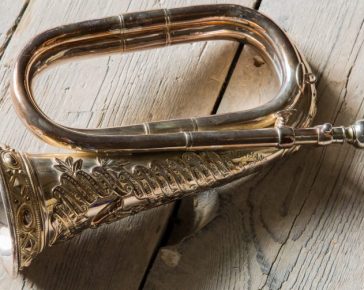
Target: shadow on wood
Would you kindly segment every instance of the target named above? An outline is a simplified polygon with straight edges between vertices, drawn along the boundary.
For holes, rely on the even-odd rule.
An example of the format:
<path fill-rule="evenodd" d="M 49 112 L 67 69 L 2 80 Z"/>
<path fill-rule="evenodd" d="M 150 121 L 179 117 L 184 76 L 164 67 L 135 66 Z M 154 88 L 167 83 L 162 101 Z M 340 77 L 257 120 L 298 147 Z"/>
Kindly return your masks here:
<path fill-rule="evenodd" d="M 348 146 L 337 145 L 326 149 L 320 148 L 304 148 L 292 156 L 280 161 L 248 183 L 235 182 L 218 190 L 220 194 L 222 206 L 218 215 L 207 227 L 179 244 L 167 247 L 160 251 L 146 283 L 145 289 L 169 289 L 170 285 L 175 285 L 175 289 L 261 289 L 265 285 L 272 289 L 279 289 L 292 271 L 299 271 L 296 267 L 300 266 L 298 260 L 303 259 L 313 267 L 318 267 L 324 258 L 335 250 L 335 236 L 345 238 L 355 235 L 362 224 L 360 219 L 355 226 L 344 223 L 352 219 L 353 215 L 364 216 L 362 175 L 355 175 L 350 168 L 353 159 L 363 160 L 364 154 Z M 319 83 L 326 90 L 320 97 L 331 96 L 332 103 L 337 101 L 323 79 Z M 354 116 L 341 114 L 341 120 L 352 120 Z M 319 109 L 317 119 L 321 119 L 320 112 L 325 112 L 324 108 Z M 316 251 L 322 252 L 322 256 L 317 256 Z M 309 252 L 314 245 L 315 252 Z M 359 168 L 361 173 L 364 168 Z"/>

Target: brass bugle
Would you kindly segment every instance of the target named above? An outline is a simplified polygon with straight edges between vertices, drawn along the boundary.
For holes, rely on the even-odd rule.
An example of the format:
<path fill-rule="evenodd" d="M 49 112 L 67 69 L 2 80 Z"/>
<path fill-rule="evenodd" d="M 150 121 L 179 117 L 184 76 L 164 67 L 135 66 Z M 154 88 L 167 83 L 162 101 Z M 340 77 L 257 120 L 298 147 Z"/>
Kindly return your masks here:
<path fill-rule="evenodd" d="M 44 32 L 33 38 L 20 54 L 15 64 L 13 76 L 13 100 L 16 111 L 28 129 L 44 141 L 54 145 L 77 150 L 68 154 L 31 154 L 18 152 L 6 146 L 0 149 L 0 189 L 1 193 L 0 254 L 3 265 L 12 276 L 25 267 L 46 247 L 71 238 L 85 229 L 97 227 L 136 213 L 207 189 L 225 184 L 234 179 L 250 176 L 277 159 L 298 149 L 300 145 L 324 145 L 348 142 L 363 148 L 364 136 L 364 121 L 359 121 L 350 127 L 334 127 L 329 124 L 311 127 L 316 110 L 315 77 L 303 57 L 282 30 L 270 19 L 254 10 L 236 5 L 206 5 L 133 13 L 61 26 Z M 31 83 L 33 78 L 50 65 L 64 59 L 99 53 L 128 52 L 190 42 L 209 40 L 232 40 L 252 45 L 274 69 L 280 82 L 280 89 L 275 98 L 260 107 L 244 111 L 210 116 L 144 123 L 136 125 L 111 128 L 91 129 L 70 128 L 56 123 L 45 115 L 38 106 L 33 95 Z"/>

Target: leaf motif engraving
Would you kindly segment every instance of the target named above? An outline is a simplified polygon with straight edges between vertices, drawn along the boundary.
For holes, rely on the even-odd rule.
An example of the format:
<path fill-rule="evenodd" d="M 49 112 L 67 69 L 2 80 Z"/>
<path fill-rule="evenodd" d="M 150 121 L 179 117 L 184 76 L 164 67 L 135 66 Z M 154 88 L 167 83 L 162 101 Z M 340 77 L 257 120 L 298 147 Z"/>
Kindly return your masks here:
<path fill-rule="evenodd" d="M 54 164 L 54 168 L 55 168 L 60 171 L 65 173 L 66 172 L 70 171 L 69 170 L 69 169 L 66 163 L 61 160 L 62 159 L 56 158 L 55 157 L 55 161 L 59 164 L 55 165 Z"/>
<path fill-rule="evenodd" d="M 73 162 L 73 158 L 71 157 L 67 157 L 63 162 L 60 158 L 55 158 L 55 161 L 59 164 L 54 165 L 53 167 L 57 170 L 64 173 L 68 173 L 72 175 L 76 173 L 78 171 L 82 169 L 82 165 L 83 163 L 82 159 L 78 159 L 77 161 Z"/>
<path fill-rule="evenodd" d="M 87 170 L 83 168 L 83 159 L 75 160 L 71 157 L 67 157 L 64 161 L 56 158 L 54 168 L 61 173 L 59 183 L 53 190 L 53 197 L 57 200 L 53 216 L 56 237 L 51 242 L 67 239 L 72 237 L 84 228 L 93 227 L 119 219 L 124 216 L 136 213 L 143 210 L 169 202 L 196 191 L 200 191 L 210 187 L 226 178 L 242 173 L 245 168 L 265 159 L 271 153 L 265 152 L 251 152 L 235 150 L 222 152 L 187 152 L 163 159 L 150 160 L 143 165 L 137 162 L 131 164 L 129 160 L 120 159 L 116 160 L 99 156 L 95 165 Z M 106 206 L 92 216 L 88 215 L 88 210 L 102 204 Z"/>
<path fill-rule="evenodd" d="M 70 156 L 66 158 L 65 163 L 70 167 L 72 167 L 73 163 L 73 158 Z"/>
<path fill-rule="evenodd" d="M 82 159 L 78 159 L 73 165 L 72 167 L 73 171 L 74 172 L 78 172 L 76 171 L 81 170 L 83 162 Z"/>

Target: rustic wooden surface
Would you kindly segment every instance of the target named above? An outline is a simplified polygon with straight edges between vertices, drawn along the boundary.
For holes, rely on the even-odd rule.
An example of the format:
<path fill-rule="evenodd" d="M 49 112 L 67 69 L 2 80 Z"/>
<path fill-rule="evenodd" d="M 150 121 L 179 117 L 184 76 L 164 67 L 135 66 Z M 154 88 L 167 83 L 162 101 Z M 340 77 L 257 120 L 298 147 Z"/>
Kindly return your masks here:
<path fill-rule="evenodd" d="M 279 162 L 256 179 L 246 184 L 236 182 L 219 190 L 221 207 L 218 216 L 202 230 L 177 243 L 171 242 L 169 246 L 161 248 L 150 272 L 144 289 L 178 289 L 364 289 L 364 237 L 363 152 L 344 146 L 333 146 L 326 149 L 305 149 L 288 159 Z M 280 24 L 303 51 L 318 77 L 318 113 L 315 123 L 329 122 L 340 124 L 351 124 L 355 119 L 363 117 L 364 109 L 362 105 L 364 89 L 363 77 L 364 57 L 363 43 L 364 39 L 364 1 L 317 1 L 313 0 L 299 1 L 284 0 L 276 1 L 263 0 L 259 8 Z M 239 96 L 243 87 L 233 75 L 221 105 L 230 108 L 241 103 Z M 240 75 L 245 63 L 254 62 L 254 58 L 243 53 L 234 73 Z M 260 69 L 252 67 L 258 74 Z"/>
<path fill-rule="evenodd" d="M 205 193 L 194 201 L 188 200 L 182 204 L 178 216 L 179 220 L 170 231 L 165 231 L 173 206 L 157 209 L 84 234 L 72 241 L 46 250 L 32 266 L 15 280 L 11 280 L 0 271 L 0 289 L 200 289 L 362 289 L 364 284 L 364 247 L 362 178 L 363 153 L 346 146 L 337 146 L 326 149 L 304 149 L 290 158 L 279 162 L 248 183 L 235 182 L 223 188 Z M 226 89 L 221 90 L 237 48 L 236 44 L 225 42 L 212 42 L 179 46 L 127 55 L 105 56 L 63 65 L 45 73 L 36 82 L 35 90 L 42 108 L 58 121 L 71 126 L 103 127 L 174 117 L 209 114 L 213 110 L 217 97 L 223 92 L 218 112 L 254 107 L 274 96 L 277 85 L 268 68 L 251 49 L 244 47 Z M 340 124 L 349 124 L 364 115 L 363 102 L 364 32 L 364 1 L 316 0 L 262 0 L 258 8 L 279 23 L 289 34 L 306 56 L 318 77 L 319 112 L 315 122 L 319 123 L 328 121 Z M 5 0 L 0 2 L 0 140 L 18 149 L 36 152 L 57 150 L 42 143 L 29 134 L 18 120 L 11 106 L 9 88 L 12 64 L 21 47 L 35 34 L 49 27 L 81 20 L 117 14 L 122 12 L 216 2 L 211 0 L 187 1 L 99 0 L 25 1 Z M 219 1 L 252 6 L 256 4 L 253 0 Z M 191 224 L 187 230 L 184 225 Z"/>
<path fill-rule="evenodd" d="M 17 26 L 17 25 L 21 18 L 23 13 L 27 6 L 28 2 L 21 0 L 4 0 L 0 2 L 0 11 L 1 15 L 0 20 L 0 56 L 2 55 L 11 38 L 13 33 Z"/>
<path fill-rule="evenodd" d="M 185 116 L 206 115 L 212 112 L 238 46 L 235 42 L 216 42 L 188 44 L 169 48 L 124 55 L 103 56 L 73 63 L 68 63 L 49 70 L 35 81 L 35 90 L 38 102 L 45 112 L 59 122 L 72 126 L 89 127 L 102 127 Z M 89 231 L 70 242 L 44 251 L 31 267 L 14 280 L 10 280 L 4 272 L 0 272 L 0 289 L 136 289 L 142 286 L 148 268 L 163 236 L 173 205 L 171 205 L 133 217 L 95 231 Z M 52 148 L 33 137 L 18 120 L 11 105 L 10 94 L 10 82 L 12 65 L 21 48 L 36 34 L 48 28 L 67 23 L 117 14 L 125 12 L 193 5 L 195 1 L 106 1 L 98 0 L 89 1 L 75 0 L 49 1 L 31 0 L 27 2 L 6 1 L 0 5 L 2 14 L 10 19 L 1 23 L 0 30 L 7 33 L 3 42 L 5 49 L 0 60 L 0 112 L 2 121 L 0 125 L 1 141 L 21 150 L 33 152 L 55 151 L 59 149 Z M 254 6 L 254 0 L 220 1 L 221 2 L 234 2 L 249 6 Z M 205 0 L 198 3 L 216 3 L 216 1 Z M 19 13 L 9 13 L 10 9 L 15 11 L 17 5 Z"/>

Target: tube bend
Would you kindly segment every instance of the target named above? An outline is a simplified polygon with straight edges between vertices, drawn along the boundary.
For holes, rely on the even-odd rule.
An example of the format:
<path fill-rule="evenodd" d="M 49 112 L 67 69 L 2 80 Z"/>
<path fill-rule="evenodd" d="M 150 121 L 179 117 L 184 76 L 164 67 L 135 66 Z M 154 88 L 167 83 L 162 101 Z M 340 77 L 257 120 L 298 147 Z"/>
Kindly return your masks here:
<path fill-rule="evenodd" d="M 298 146 L 308 144 L 326 145 L 332 143 L 352 142 L 357 146 L 364 146 L 364 121 L 348 128 L 334 127 L 328 124 L 310 129 L 316 109 L 316 96 L 310 68 L 282 30 L 271 20 L 254 10 L 236 5 L 207 5 L 166 10 L 159 10 L 127 14 L 61 26 L 44 32 L 37 36 L 24 48 L 16 62 L 13 77 L 13 98 L 17 113 L 30 130 L 43 140 L 67 148 L 101 152 L 75 152 L 64 154 L 30 154 L 18 152 L 8 147 L 0 147 L 0 211 L 6 212 L 6 218 L 0 221 L 0 238 L 8 242 L 0 244 L 0 258 L 9 273 L 15 274 L 28 265 L 46 247 L 71 238 L 89 228 L 94 228 L 150 208 L 164 204 L 194 193 L 220 186 L 238 178 L 248 178 L 287 153 L 293 152 Z M 87 129 L 70 128 L 56 123 L 44 114 L 36 103 L 31 86 L 33 77 L 51 64 L 60 60 L 95 53 L 125 52 L 189 42 L 220 39 L 242 41 L 256 47 L 275 69 L 281 84 L 280 90 L 274 99 L 259 107 L 244 111 L 190 119 L 170 120 L 115 128 Z M 224 149 L 246 148 L 241 150 L 198 152 L 170 152 L 157 153 L 153 151 Z M 150 154 L 113 154 L 108 151 L 154 152 Z M 251 149 L 246 146 L 261 147 Z"/>
<path fill-rule="evenodd" d="M 234 5 L 205 5 L 165 10 L 158 10 L 127 14 L 61 26 L 44 32 L 32 39 L 20 54 L 15 66 L 13 77 L 13 99 L 17 113 L 29 129 L 43 140 L 51 144 L 68 148 L 89 151 L 126 151 L 130 152 L 151 151 L 219 149 L 220 147 L 210 142 L 210 131 L 236 130 L 252 127 L 273 127 L 276 121 L 275 111 L 290 109 L 302 102 L 300 98 L 304 85 L 304 75 L 310 72 L 294 46 L 285 34 L 273 21 L 256 11 L 245 7 Z M 70 128 L 56 123 L 44 114 L 35 101 L 31 86 L 32 79 L 38 73 L 52 63 L 58 60 L 94 53 L 125 52 L 190 42 L 212 40 L 225 40 L 227 39 L 251 44 L 261 52 L 273 65 L 281 83 L 280 90 L 274 99 L 260 107 L 249 110 L 211 116 L 154 122 L 124 127 L 93 129 Z M 190 137 L 192 131 L 197 131 L 200 145 L 195 148 Z M 296 117 L 296 125 L 305 125 L 305 117 Z M 311 100 L 305 100 L 307 111 L 312 111 Z"/>

